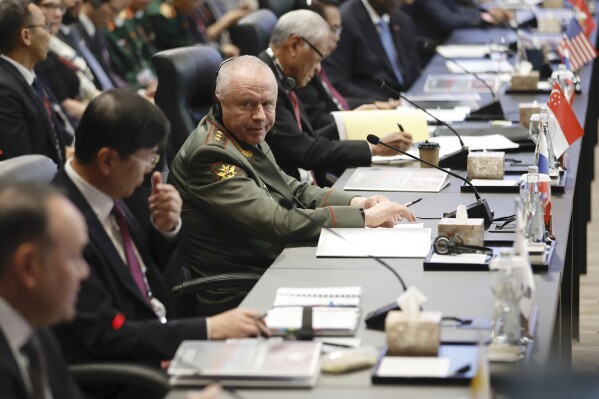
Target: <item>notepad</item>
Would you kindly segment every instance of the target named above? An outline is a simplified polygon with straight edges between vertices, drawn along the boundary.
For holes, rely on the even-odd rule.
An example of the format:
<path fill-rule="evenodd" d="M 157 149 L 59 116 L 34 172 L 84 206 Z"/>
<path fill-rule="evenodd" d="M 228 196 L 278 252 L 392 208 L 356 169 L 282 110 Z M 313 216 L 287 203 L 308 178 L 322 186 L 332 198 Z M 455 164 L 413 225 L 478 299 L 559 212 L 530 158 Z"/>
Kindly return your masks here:
<path fill-rule="evenodd" d="M 343 111 L 331 112 L 334 118 L 338 129 L 340 140 L 364 140 L 370 134 L 374 134 L 381 137 L 387 134 L 399 131 L 398 124 L 401 124 L 405 131 L 411 133 L 414 142 L 423 141 L 429 139 L 429 134 L 425 115 L 423 111 L 417 109 L 405 107 L 400 107 L 395 110 L 348 111 Z"/>
<path fill-rule="evenodd" d="M 329 287 L 307 288 L 300 288 L 280 287 L 277 291 L 273 307 L 285 306 L 359 306 L 362 292 L 362 288 L 358 286 L 348 286 L 346 287 Z"/>
<path fill-rule="evenodd" d="M 328 307 L 315 307 L 311 308 L 311 326 L 316 336 L 353 336 L 358 326 L 361 313 L 360 309 L 356 307 L 349 307 L 332 306 Z M 304 307 L 274 307 L 269 310 L 265 318 L 265 322 L 270 330 L 272 335 L 284 335 L 288 332 L 300 329 L 303 325 Z"/>

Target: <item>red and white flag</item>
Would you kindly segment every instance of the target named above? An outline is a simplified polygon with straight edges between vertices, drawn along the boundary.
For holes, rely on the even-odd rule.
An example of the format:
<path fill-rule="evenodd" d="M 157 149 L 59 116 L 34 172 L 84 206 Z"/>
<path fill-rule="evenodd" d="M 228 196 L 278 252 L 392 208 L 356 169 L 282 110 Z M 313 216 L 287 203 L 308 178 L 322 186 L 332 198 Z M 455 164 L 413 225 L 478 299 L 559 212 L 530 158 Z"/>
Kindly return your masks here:
<path fill-rule="evenodd" d="M 584 34 L 581 27 L 576 18 L 572 18 L 566 29 L 563 39 L 560 41 L 558 51 L 562 57 L 566 54 L 568 54 L 572 71 L 576 71 L 586 64 L 594 59 L 597 55 L 597 51 Z"/>
<path fill-rule="evenodd" d="M 568 149 L 570 145 L 584 135 L 584 131 L 577 119 L 572 108 L 558 84 L 555 83 L 547 104 L 549 108 L 553 113 L 556 119 L 555 131 L 550 133 L 552 147 L 555 157 L 558 158 Z"/>

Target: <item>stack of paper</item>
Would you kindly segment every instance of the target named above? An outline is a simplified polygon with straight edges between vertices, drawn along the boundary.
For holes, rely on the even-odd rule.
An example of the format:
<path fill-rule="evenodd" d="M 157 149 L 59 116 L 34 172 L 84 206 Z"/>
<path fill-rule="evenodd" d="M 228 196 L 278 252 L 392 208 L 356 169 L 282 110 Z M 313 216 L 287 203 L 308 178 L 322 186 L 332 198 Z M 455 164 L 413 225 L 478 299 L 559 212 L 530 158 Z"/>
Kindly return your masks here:
<path fill-rule="evenodd" d="M 210 382 L 217 380 L 225 386 L 306 388 L 314 386 L 319 373 L 319 359 L 322 342 L 302 341 L 242 340 L 234 341 L 185 341 L 180 345 L 168 370 L 171 385 L 205 385 Z"/>
<path fill-rule="evenodd" d="M 361 167 L 356 169 L 344 187 L 344 190 L 371 191 L 406 191 L 429 192 L 439 192 L 445 185 L 448 175 L 442 171 L 430 168 L 389 168 Z"/>
<path fill-rule="evenodd" d="M 282 287 L 278 289 L 273 306 L 359 306 L 362 290 L 360 286 L 350 286 L 346 287 L 329 287 L 307 288 L 298 288 Z"/>
<path fill-rule="evenodd" d="M 371 256 L 378 257 L 419 258 L 424 258 L 428 254 L 431 244 L 431 228 L 409 229 L 366 229 L 338 228 L 333 230 L 337 235 L 328 230 L 323 230 L 320 236 L 316 256 L 321 257 L 367 257 Z"/>
<path fill-rule="evenodd" d="M 364 140 L 370 134 L 374 134 L 381 137 L 389 133 L 398 132 L 399 130 L 398 124 L 401 124 L 404 130 L 411 133 L 414 141 L 423 141 L 428 139 L 429 135 L 425 114 L 421 110 L 405 107 L 400 107 L 395 110 L 348 111 L 333 112 L 332 114 L 336 122 L 339 134 L 340 140 Z"/>

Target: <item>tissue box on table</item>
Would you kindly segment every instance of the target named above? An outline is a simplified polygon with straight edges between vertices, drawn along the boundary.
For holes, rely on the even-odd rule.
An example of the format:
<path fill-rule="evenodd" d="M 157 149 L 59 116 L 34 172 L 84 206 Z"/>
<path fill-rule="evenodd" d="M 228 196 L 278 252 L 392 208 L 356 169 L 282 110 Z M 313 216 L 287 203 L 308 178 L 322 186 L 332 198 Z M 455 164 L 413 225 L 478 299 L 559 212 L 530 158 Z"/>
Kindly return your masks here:
<path fill-rule="evenodd" d="M 440 340 L 440 332 L 441 312 L 419 312 L 414 318 L 402 311 L 390 311 L 385 320 L 385 327 L 388 349 L 387 355 L 392 356 L 437 356 Z"/>
<path fill-rule="evenodd" d="M 503 179 L 504 173 L 504 166 L 505 152 L 488 152 L 469 152 L 467 160 L 467 179 Z"/>
<path fill-rule="evenodd" d="M 463 245 L 483 246 L 484 242 L 483 238 L 484 236 L 484 219 L 480 218 L 471 218 L 463 220 L 455 218 L 442 218 L 438 225 L 438 235 L 444 235 L 450 238 L 457 236 L 461 239 Z"/>

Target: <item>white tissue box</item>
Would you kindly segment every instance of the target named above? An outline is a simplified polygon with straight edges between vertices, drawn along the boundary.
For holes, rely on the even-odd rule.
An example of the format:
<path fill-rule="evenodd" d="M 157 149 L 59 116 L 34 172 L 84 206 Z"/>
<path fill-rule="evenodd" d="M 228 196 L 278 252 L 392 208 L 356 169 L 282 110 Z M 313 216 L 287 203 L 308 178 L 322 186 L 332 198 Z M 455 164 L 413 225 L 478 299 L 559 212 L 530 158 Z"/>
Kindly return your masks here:
<path fill-rule="evenodd" d="M 505 152 L 469 152 L 467 160 L 467 177 L 469 180 L 474 179 L 503 179 L 504 173 L 504 164 Z"/>
<path fill-rule="evenodd" d="M 442 218 L 438 225 L 438 235 L 443 235 L 453 239 L 457 235 L 462 241 L 463 245 L 483 246 L 484 240 L 484 219 L 480 218 L 469 218 L 463 221 L 455 218 Z"/>
<path fill-rule="evenodd" d="M 385 320 L 385 327 L 389 356 L 437 356 L 440 342 L 440 332 L 441 312 L 420 312 L 417 319 L 410 318 L 407 313 L 400 311 L 389 311 Z"/>

